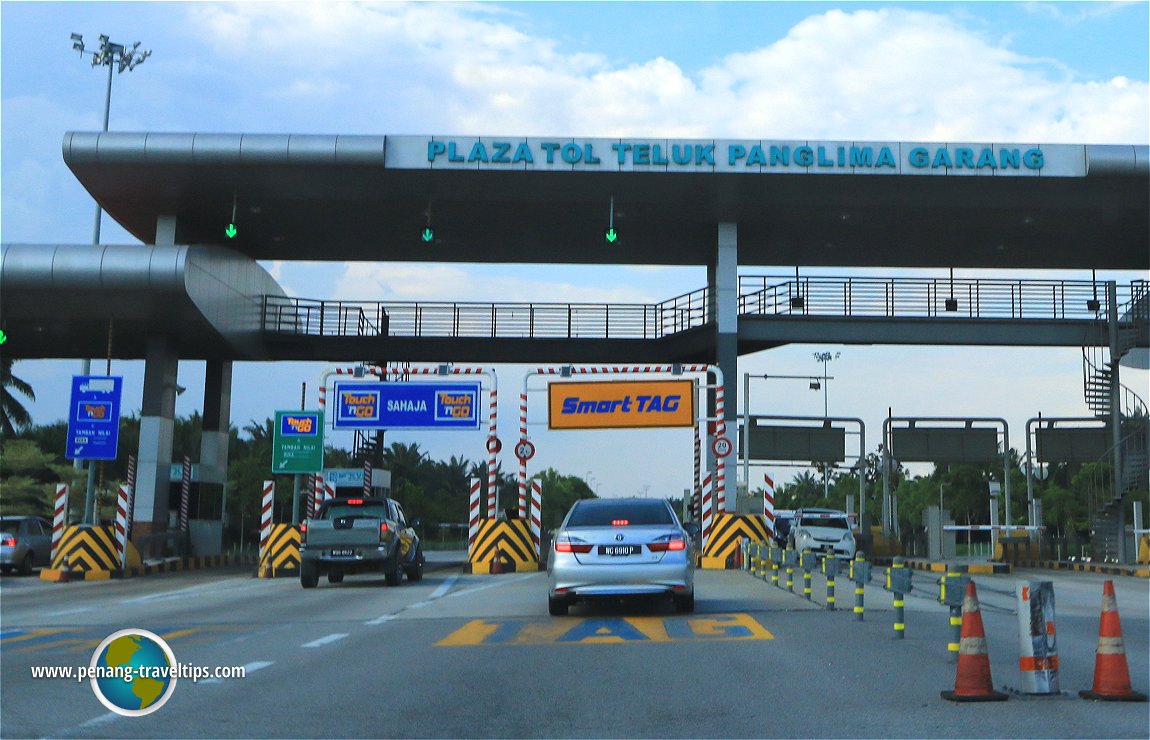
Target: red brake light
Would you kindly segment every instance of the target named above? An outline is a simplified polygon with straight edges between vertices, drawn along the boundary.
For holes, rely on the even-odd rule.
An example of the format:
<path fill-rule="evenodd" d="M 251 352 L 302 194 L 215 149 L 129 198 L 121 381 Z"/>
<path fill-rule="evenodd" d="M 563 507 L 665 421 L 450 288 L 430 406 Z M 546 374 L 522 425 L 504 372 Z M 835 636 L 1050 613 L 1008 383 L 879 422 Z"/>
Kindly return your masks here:
<path fill-rule="evenodd" d="M 16 537 L 9 535 L 0 540 L 0 545 L 12 547 L 16 546 L 17 542 Z"/>
<path fill-rule="evenodd" d="M 361 499 L 349 499 L 346 503 L 350 505 L 363 505 L 365 500 Z"/>
<path fill-rule="evenodd" d="M 629 525 L 629 520 L 625 519 L 616 519 L 612 521 L 612 526 L 625 526 Z"/>
<path fill-rule="evenodd" d="M 592 548 L 592 544 L 586 544 L 581 542 L 577 543 L 573 543 L 568 535 L 556 540 L 555 545 L 555 551 L 562 553 L 570 553 L 585 554 L 590 552 Z"/>
<path fill-rule="evenodd" d="M 684 539 L 676 536 L 668 536 L 667 538 L 648 543 L 647 547 L 652 552 L 681 551 L 686 549 L 686 543 Z"/>
<path fill-rule="evenodd" d="M 383 536 L 388 534 L 390 530 L 388 524 L 385 522 L 381 521 L 380 526 L 380 535 Z"/>

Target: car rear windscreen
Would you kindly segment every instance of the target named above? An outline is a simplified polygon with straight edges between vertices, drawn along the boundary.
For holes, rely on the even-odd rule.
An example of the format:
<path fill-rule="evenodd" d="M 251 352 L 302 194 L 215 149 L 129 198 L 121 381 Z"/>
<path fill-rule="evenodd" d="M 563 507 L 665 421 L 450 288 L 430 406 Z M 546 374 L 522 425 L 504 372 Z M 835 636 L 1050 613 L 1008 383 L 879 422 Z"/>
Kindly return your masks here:
<path fill-rule="evenodd" d="M 388 517 L 386 504 L 376 504 L 374 505 L 335 505 L 330 507 L 321 515 L 320 519 L 331 520 L 345 517 L 358 518 L 371 518 L 384 519 Z"/>
<path fill-rule="evenodd" d="M 576 507 L 567 523 L 567 527 L 592 526 L 611 526 L 624 520 L 628 526 L 657 525 L 671 525 L 675 523 L 670 509 L 660 501 L 650 503 L 624 503 L 608 505 L 582 505 Z"/>
<path fill-rule="evenodd" d="M 851 529 L 845 517 L 835 517 L 803 516 L 799 526 L 810 527 L 820 527 L 846 530 Z"/>

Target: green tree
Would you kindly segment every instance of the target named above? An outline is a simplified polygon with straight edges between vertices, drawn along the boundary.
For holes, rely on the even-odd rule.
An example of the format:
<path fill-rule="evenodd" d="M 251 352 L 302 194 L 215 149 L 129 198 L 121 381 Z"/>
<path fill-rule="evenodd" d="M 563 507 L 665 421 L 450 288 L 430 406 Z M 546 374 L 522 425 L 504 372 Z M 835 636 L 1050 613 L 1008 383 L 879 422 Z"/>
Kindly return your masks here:
<path fill-rule="evenodd" d="M 0 441 L 0 514 L 41 516 L 51 519 L 53 515 L 56 483 L 69 484 L 71 491 L 78 491 L 84 480 L 84 473 L 73 469 L 71 465 L 57 461 L 57 456 L 43 451 L 35 441 L 26 439 L 9 439 Z M 82 509 L 82 499 L 72 495 L 70 499 L 70 508 L 74 510 Z M 70 519 L 79 518 L 78 513 Z"/>
<path fill-rule="evenodd" d="M 535 476 L 540 482 L 542 493 L 540 519 L 541 527 L 546 530 L 558 527 L 575 501 L 582 499 L 596 498 L 595 494 L 587 483 L 580 476 L 564 475 L 552 468 L 548 468 Z"/>
<path fill-rule="evenodd" d="M 10 357 L 0 357 L 0 437 L 11 437 L 16 435 L 17 431 L 31 427 L 32 421 L 30 414 L 15 394 L 20 394 L 31 400 L 35 401 L 35 393 L 30 384 L 12 374 L 14 359 Z"/>

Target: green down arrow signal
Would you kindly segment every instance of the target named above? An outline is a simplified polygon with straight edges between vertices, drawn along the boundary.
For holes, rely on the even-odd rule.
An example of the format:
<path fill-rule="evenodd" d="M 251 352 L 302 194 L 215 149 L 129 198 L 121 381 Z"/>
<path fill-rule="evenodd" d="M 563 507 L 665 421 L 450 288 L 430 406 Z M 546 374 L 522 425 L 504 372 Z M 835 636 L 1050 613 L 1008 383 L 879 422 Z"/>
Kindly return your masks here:
<path fill-rule="evenodd" d="M 434 231 L 430 226 L 422 230 L 421 235 L 422 241 L 428 243 L 432 242 L 434 238 Z"/>
<path fill-rule="evenodd" d="M 612 228 L 608 228 L 605 233 L 605 237 L 608 243 L 614 243 L 618 237 L 618 233 Z"/>
<path fill-rule="evenodd" d="M 224 233 L 230 238 L 234 238 L 238 232 L 233 223 L 230 223 Z"/>

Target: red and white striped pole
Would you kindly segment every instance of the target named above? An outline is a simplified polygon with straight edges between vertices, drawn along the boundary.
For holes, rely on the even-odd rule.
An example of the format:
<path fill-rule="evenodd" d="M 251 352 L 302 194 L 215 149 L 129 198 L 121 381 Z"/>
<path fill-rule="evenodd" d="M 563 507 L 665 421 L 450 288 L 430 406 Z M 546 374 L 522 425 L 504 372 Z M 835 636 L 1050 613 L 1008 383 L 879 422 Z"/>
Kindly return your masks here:
<path fill-rule="evenodd" d="M 725 395 L 721 372 L 716 365 L 710 369 L 717 375 L 717 383 L 715 391 L 716 406 L 715 439 L 721 439 L 726 437 L 725 410 Z M 716 456 L 716 474 L 715 478 L 716 498 L 716 512 L 721 513 L 727 513 L 725 486 L 725 456 Z"/>
<path fill-rule="evenodd" d="M 764 474 L 765 487 L 763 501 L 763 510 L 769 542 L 773 542 L 776 538 L 775 533 L 775 484 L 772 478 L 768 474 Z"/>
<path fill-rule="evenodd" d="M 698 421 L 694 425 L 694 474 L 692 490 L 693 494 L 692 508 L 696 517 L 700 516 L 699 511 L 701 499 L 701 481 L 702 477 L 701 456 L 701 438 Z"/>
<path fill-rule="evenodd" d="M 487 486 L 489 503 L 488 504 L 488 518 L 495 519 L 497 510 L 496 481 L 497 456 L 500 448 L 497 432 L 497 387 L 494 373 L 492 373 L 492 387 L 489 394 L 489 404 L 488 467 Z"/>
<path fill-rule="evenodd" d="M 518 485 L 518 512 L 521 519 L 527 519 L 527 458 L 520 458 Z M 527 404 L 526 379 L 525 388 L 520 397 L 520 440 L 527 440 Z"/>
<path fill-rule="evenodd" d="M 702 490 L 702 526 L 703 546 L 705 548 L 709 541 L 713 525 L 712 474 L 708 472 L 703 479 Z"/>
<path fill-rule="evenodd" d="M 179 516 L 179 529 L 186 533 L 189 529 L 190 488 L 192 473 L 192 464 L 189 456 L 184 456 L 183 463 Z"/>
<path fill-rule="evenodd" d="M 272 528 L 272 517 L 275 486 L 274 481 L 264 481 L 261 513 L 260 542 L 259 557 L 262 562 L 266 556 Z"/>
<path fill-rule="evenodd" d="M 128 455 L 127 483 L 129 490 L 129 499 L 127 509 L 127 515 L 126 534 L 128 539 L 131 539 L 132 530 L 134 518 L 134 507 L 137 464 L 135 455 Z"/>
<path fill-rule="evenodd" d="M 65 484 L 57 484 L 55 496 L 51 546 L 51 559 L 54 564 L 57 555 L 59 543 L 67 523 L 67 507 L 69 487 Z"/>
<path fill-rule="evenodd" d="M 313 475 L 313 488 L 310 499 L 310 505 L 308 511 L 308 518 L 314 518 L 323 499 L 325 486 L 325 480 L 321 472 Z"/>
<path fill-rule="evenodd" d="M 480 513 L 481 479 L 477 478 L 469 478 L 469 516 L 468 539 L 468 552 L 470 557 L 478 533 L 480 522 Z"/>
<path fill-rule="evenodd" d="M 118 489 L 118 495 L 116 509 L 116 517 L 114 526 L 117 555 L 121 568 L 126 570 L 127 564 L 127 537 L 129 489 L 128 485 L 120 485 Z"/>
<path fill-rule="evenodd" d="M 529 514 L 529 524 L 537 558 L 541 557 L 541 482 L 534 478 L 531 482 L 531 500 Z"/>

